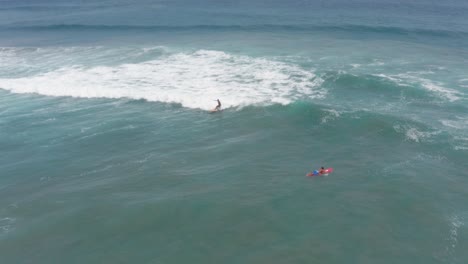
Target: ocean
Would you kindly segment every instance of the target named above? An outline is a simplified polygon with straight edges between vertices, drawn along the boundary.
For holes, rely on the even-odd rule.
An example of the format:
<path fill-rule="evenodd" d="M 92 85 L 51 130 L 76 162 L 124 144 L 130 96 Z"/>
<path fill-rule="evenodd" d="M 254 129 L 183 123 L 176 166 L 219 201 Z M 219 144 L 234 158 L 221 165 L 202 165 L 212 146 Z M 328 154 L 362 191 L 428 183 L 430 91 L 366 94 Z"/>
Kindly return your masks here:
<path fill-rule="evenodd" d="M 160 264 L 183 263 L 330 263 L 391 264 L 468 263 L 468 35 L 468 1 L 456 0 L 441 1 L 355 0 L 280 0 L 117 1 L 0 0 L 0 263 L 155 263 Z M 323 166 L 335 169 L 329 176 L 305 177 L 308 173 Z M 219 98 L 224 111 L 210 113 Z"/>

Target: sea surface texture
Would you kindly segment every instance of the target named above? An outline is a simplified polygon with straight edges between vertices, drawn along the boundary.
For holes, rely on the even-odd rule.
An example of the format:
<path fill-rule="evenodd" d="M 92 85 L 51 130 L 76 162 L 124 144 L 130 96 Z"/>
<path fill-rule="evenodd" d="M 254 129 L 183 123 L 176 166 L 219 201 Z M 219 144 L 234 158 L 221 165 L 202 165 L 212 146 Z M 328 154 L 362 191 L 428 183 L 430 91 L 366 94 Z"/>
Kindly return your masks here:
<path fill-rule="evenodd" d="M 464 0 L 435 1 L 431 0 L 287 0 L 215 0 L 119 1 L 0 0 L 0 264 L 110 263 L 201 264 L 312 264 L 468 264 L 468 2 Z M 323 166 L 335 169 L 329 176 L 305 177 L 307 173 Z M 224 111 L 210 114 L 218 98 Z"/>

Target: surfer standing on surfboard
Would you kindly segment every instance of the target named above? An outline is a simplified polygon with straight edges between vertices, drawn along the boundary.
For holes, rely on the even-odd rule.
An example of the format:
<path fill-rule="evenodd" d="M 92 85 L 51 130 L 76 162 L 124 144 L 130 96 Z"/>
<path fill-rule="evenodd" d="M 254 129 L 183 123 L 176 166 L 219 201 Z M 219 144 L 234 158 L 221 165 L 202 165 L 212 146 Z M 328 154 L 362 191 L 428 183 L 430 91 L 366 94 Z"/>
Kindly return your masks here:
<path fill-rule="evenodd" d="M 221 103 L 219 99 L 216 100 L 218 104 L 217 105 L 214 109 L 214 111 L 220 111 L 221 109 Z"/>

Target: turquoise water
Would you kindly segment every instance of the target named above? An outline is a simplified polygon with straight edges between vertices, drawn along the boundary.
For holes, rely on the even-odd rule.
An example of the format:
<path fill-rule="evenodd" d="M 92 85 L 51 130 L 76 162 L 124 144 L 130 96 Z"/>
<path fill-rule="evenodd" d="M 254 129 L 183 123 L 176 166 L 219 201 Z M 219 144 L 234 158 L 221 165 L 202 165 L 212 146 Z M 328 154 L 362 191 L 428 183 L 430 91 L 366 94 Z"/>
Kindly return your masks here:
<path fill-rule="evenodd" d="M 61 1 L 1 1 L 0 7 L 0 263 L 425 263 L 466 263 L 468 242 L 468 92 L 468 37 L 467 4 L 462 1 L 435 2 L 357 1 L 270 1 L 173 1 L 169 2 L 135 1 L 62 2 Z M 305 177 L 306 173 L 322 166 L 335 168 L 332 174 L 322 177 Z M 218 97 L 223 104 L 224 112 L 209 114 Z"/>

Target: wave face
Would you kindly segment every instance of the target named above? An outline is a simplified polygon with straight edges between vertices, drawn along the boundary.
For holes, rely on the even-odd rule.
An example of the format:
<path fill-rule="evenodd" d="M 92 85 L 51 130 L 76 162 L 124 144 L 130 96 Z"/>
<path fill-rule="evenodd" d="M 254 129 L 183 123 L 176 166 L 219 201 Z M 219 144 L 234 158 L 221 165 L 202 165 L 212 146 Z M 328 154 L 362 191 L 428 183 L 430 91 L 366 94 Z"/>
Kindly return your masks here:
<path fill-rule="evenodd" d="M 461 117 L 466 108 L 464 104 L 468 97 L 463 86 L 466 82 L 466 78 L 448 81 L 456 75 L 446 76 L 444 67 L 433 65 L 424 70 L 400 70 L 407 62 L 398 62 L 397 66 L 386 64 L 393 63 L 372 60 L 366 63 L 352 63 L 344 67 L 335 65 L 343 63 L 333 57 L 329 62 L 327 56 L 312 62 L 296 56 L 250 56 L 214 50 L 185 51 L 164 46 L 130 47 L 113 47 L 97 46 L 93 47 L 17 48 L 0 48 L 0 88 L 15 93 L 30 93 L 58 97 L 120 99 L 143 100 L 162 103 L 176 104 L 188 109 L 211 110 L 216 104 L 215 99 L 220 99 L 224 109 L 241 110 L 247 107 L 264 107 L 272 105 L 292 105 L 294 110 L 308 112 L 307 107 L 301 108 L 301 103 L 322 105 L 326 115 L 319 117 L 320 123 L 327 124 L 346 116 L 348 120 L 342 128 L 352 126 L 353 115 L 348 113 L 372 113 L 390 118 L 398 116 L 406 120 L 385 125 L 389 135 L 393 133 L 404 135 L 403 140 L 423 143 L 435 137 L 445 141 L 443 131 L 448 131 L 452 141 L 446 143 L 458 150 L 465 150 L 468 143 L 463 132 L 466 120 Z M 311 119 L 303 122 L 316 122 Z"/>
<path fill-rule="evenodd" d="M 340 104 L 353 104 L 361 98 L 368 98 L 368 104 L 360 104 L 354 106 L 364 108 L 371 104 L 379 105 L 384 108 L 392 108 L 388 105 L 396 103 L 403 106 L 411 102 L 424 100 L 462 103 L 466 98 L 463 88 L 466 79 L 461 78 L 457 83 L 448 83 L 439 72 L 445 71 L 444 67 L 429 65 L 428 70 L 418 71 L 407 70 L 403 71 L 386 70 L 389 66 L 379 61 L 372 61 L 365 64 L 352 63 L 343 70 L 330 70 L 342 66 L 332 65 L 340 62 L 332 57 L 330 62 L 324 57 L 316 61 L 304 60 L 294 56 L 277 57 L 265 56 L 257 57 L 204 49 L 192 51 L 182 51 L 163 46 L 135 47 L 98 47 L 14 48 L 0 48 L 0 88 L 16 93 L 34 93 L 51 96 L 68 96 L 82 98 L 124 98 L 176 104 L 195 109 L 211 109 L 215 99 L 222 98 L 224 107 L 233 108 L 255 105 L 288 104 L 299 101 L 310 101 L 316 99 L 325 99 L 332 90 L 331 98 L 339 99 Z M 404 66 L 408 63 L 403 61 L 393 68 Z M 383 95 L 387 101 L 381 101 Z"/>

